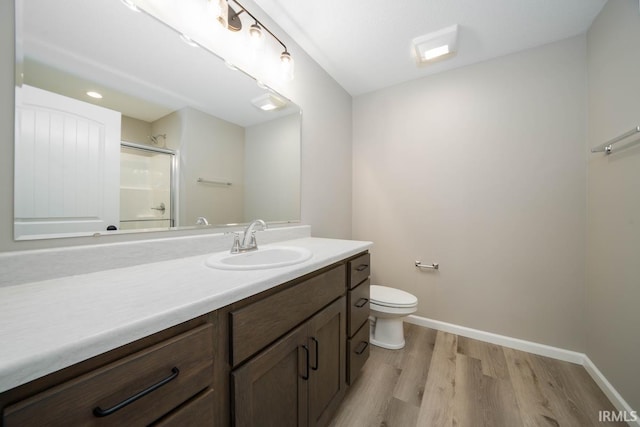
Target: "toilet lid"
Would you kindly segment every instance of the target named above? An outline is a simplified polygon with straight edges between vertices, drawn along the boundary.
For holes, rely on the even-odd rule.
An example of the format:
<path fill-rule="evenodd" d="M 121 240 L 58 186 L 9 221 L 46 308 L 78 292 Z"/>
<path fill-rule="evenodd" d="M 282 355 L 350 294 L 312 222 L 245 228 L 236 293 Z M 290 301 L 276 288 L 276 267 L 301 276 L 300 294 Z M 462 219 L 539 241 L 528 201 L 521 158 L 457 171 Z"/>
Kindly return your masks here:
<path fill-rule="evenodd" d="M 398 289 L 377 285 L 372 285 L 370 288 L 370 301 L 375 304 L 392 307 L 411 307 L 417 305 L 417 297 L 407 292 Z"/>

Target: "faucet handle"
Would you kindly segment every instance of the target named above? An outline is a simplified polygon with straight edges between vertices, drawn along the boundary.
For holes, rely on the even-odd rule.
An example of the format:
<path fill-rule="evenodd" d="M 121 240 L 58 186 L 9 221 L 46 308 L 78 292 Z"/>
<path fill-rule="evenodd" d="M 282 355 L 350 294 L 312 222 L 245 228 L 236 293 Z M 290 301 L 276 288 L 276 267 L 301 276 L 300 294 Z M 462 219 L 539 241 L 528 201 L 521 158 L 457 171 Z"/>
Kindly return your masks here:
<path fill-rule="evenodd" d="M 240 234 L 237 232 L 233 232 L 234 239 L 232 247 L 230 252 L 233 254 L 234 253 L 239 253 L 240 251 L 240 240 L 239 242 Z"/>
<path fill-rule="evenodd" d="M 249 242 L 248 246 L 251 248 L 257 248 L 256 233 L 256 231 L 252 231 Z"/>

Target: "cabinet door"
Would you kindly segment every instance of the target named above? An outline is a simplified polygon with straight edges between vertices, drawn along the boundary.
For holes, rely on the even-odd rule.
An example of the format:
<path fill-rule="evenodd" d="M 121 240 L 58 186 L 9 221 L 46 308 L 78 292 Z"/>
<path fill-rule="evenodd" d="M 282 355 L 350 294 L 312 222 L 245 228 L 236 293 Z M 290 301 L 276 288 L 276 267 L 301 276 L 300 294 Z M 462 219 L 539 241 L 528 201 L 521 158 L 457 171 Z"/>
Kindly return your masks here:
<path fill-rule="evenodd" d="M 346 300 L 343 296 L 314 316 L 309 322 L 310 377 L 309 384 L 309 425 L 314 426 L 322 426 L 327 425 L 344 396 L 346 389 L 346 370 L 345 366 L 346 352 L 345 348 L 346 342 Z"/>
<path fill-rule="evenodd" d="M 258 425 L 268 427 L 307 426 L 307 418 L 309 363 L 310 352 L 307 343 L 307 324 L 303 324 L 269 347 L 244 365 L 232 372 L 233 413 L 237 427 Z"/>

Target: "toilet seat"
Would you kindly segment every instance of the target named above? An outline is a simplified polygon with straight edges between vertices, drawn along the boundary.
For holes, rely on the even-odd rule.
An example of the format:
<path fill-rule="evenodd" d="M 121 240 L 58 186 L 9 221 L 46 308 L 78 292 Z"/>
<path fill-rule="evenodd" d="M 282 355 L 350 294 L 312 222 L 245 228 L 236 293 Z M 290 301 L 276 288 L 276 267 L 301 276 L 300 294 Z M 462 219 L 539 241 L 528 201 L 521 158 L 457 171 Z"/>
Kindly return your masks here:
<path fill-rule="evenodd" d="M 399 349 L 404 347 L 405 343 L 403 327 L 403 319 L 417 311 L 418 300 L 416 296 L 402 290 L 378 285 L 370 285 L 370 310 L 371 314 L 370 331 L 370 344 L 387 349 Z"/>
<path fill-rule="evenodd" d="M 384 307 L 395 308 L 411 308 L 416 307 L 418 302 L 417 297 L 407 292 L 397 289 L 379 285 L 371 285 L 370 290 L 370 302 L 373 304 Z"/>

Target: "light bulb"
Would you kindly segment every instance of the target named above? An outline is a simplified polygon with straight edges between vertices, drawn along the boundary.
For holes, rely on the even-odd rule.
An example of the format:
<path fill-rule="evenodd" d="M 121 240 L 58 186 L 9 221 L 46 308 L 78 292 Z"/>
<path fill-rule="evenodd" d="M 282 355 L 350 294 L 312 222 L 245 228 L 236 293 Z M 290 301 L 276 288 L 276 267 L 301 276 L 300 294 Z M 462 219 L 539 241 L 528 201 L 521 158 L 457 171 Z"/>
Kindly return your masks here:
<path fill-rule="evenodd" d="M 256 48 L 260 47 L 263 41 L 263 36 L 261 27 L 256 23 L 255 23 L 250 26 L 249 32 L 251 44 Z"/>
<path fill-rule="evenodd" d="M 292 59 L 290 54 L 286 51 L 282 52 L 282 53 L 280 57 L 282 64 L 283 69 L 287 70 L 288 69 L 289 69 L 292 64 L 293 59 Z"/>
<path fill-rule="evenodd" d="M 281 62 L 282 71 L 286 80 L 293 80 L 293 73 L 294 63 L 293 59 L 289 53 L 286 49 L 280 56 Z"/>
<path fill-rule="evenodd" d="M 211 0 L 218 22 L 226 29 L 228 28 L 229 8 L 227 0 Z"/>
<path fill-rule="evenodd" d="M 222 9 L 219 0 L 208 0 L 209 9 L 210 9 L 212 14 L 216 17 L 216 19 L 221 15 Z"/>

